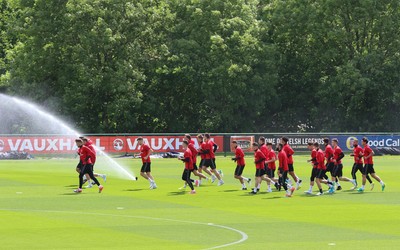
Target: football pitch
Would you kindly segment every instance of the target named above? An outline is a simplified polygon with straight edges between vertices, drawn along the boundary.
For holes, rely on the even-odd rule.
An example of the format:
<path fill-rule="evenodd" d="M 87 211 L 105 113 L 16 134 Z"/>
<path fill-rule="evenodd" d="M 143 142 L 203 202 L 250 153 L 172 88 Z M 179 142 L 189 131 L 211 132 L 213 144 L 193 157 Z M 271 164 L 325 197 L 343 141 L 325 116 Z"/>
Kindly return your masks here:
<path fill-rule="evenodd" d="M 342 182 L 343 189 L 332 195 L 312 196 L 303 194 L 309 185 L 310 166 L 306 161 L 309 156 L 295 156 L 295 171 L 303 181 L 302 188 L 294 193 L 293 198 L 284 198 L 284 191 L 268 193 L 264 182 L 258 195 L 249 195 L 249 191 L 242 191 L 239 182 L 233 178 L 234 164 L 229 157 L 217 157 L 217 167 L 223 170 L 225 182 L 223 186 L 208 182 L 197 188 L 197 194 L 190 196 L 188 187 L 185 192 L 177 189 L 183 185 L 181 178 L 183 164 L 176 159 L 152 159 L 152 172 L 159 188 L 149 191 L 149 183 L 139 176 L 141 162 L 137 159 L 117 159 L 121 163 L 130 167 L 139 178 L 137 182 L 115 178 L 100 162 L 94 172 L 103 172 L 109 175 L 104 185 L 103 193 L 99 194 L 96 187 L 86 189 L 80 194 L 72 193 L 79 183 L 75 169 L 77 159 L 39 159 L 15 161 L 0 161 L 0 249 L 217 249 L 400 249 L 400 207 L 399 156 L 374 157 L 376 173 L 387 183 L 383 193 L 379 184 L 374 179 L 375 187 L 371 192 L 368 183 L 364 194 L 349 190 L 353 185 Z M 251 157 L 247 157 L 244 175 L 254 179 L 255 168 Z M 347 155 L 344 161 L 344 174 L 349 177 L 353 160 Z M 359 172 L 357 181 L 361 182 L 361 176 Z"/>

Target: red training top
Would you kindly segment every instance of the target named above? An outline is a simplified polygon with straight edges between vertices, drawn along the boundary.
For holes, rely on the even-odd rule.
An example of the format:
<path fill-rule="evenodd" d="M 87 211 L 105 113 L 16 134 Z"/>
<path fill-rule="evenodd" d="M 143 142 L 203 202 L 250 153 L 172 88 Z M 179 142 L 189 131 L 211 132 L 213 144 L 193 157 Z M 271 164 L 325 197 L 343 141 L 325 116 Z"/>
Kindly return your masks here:
<path fill-rule="evenodd" d="M 278 154 L 279 165 L 279 169 L 283 169 L 283 171 L 287 171 L 289 170 L 288 165 L 288 158 L 286 152 L 285 153 L 282 149 Z"/>
<path fill-rule="evenodd" d="M 148 145 L 144 144 L 143 144 L 140 149 L 140 155 L 142 159 L 142 162 L 145 163 L 149 163 L 151 162 L 149 153 L 150 151 L 150 147 Z M 148 155 L 149 155 L 147 159 L 143 159 Z"/>
<path fill-rule="evenodd" d="M 193 162 L 192 151 L 188 148 L 187 148 L 184 153 L 184 159 L 189 159 L 189 161 L 185 161 L 185 169 L 192 170 L 194 169 Z"/>
<path fill-rule="evenodd" d="M 266 145 L 265 144 L 261 144 L 259 148 L 263 154 L 264 154 L 267 159 L 268 156 L 268 152 L 269 154 L 268 150 L 269 151 Z M 265 161 L 264 164 L 265 166 Z"/>
<path fill-rule="evenodd" d="M 92 164 L 93 163 L 92 160 L 95 156 L 92 150 L 90 150 L 87 146 L 83 145 L 82 145 L 80 149 L 80 159 L 84 165 L 88 164 Z"/>
<path fill-rule="evenodd" d="M 288 164 L 293 164 L 294 160 L 293 162 L 293 158 L 292 155 L 294 154 L 294 150 L 291 148 L 289 144 L 287 144 L 283 146 L 282 151 L 284 151 L 286 154 L 288 158 Z"/>
<path fill-rule="evenodd" d="M 327 170 L 326 169 L 326 167 L 324 163 L 324 152 L 320 149 L 319 148 L 316 154 L 317 165 L 317 169 Z"/>
<path fill-rule="evenodd" d="M 334 158 L 336 162 L 336 164 L 342 164 L 342 161 L 337 159 L 339 158 L 339 157 L 342 152 L 343 154 L 343 152 L 339 146 L 336 146 L 334 150 Z"/>
<path fill-rule="evenodd" d="M 325 154 L 326 162 L 329 163 L 333 162 L 334 151 L 331 146 L 331 145 L 328 144 L 325 149 Z"/>
<path fill-rule="evenodd" d="M 363 149 L 358 145 L 356 146 L 355 146 L 353 150 L 354 158 L 354 162 L 358 164 L 362 164 L 363 162 L 362 158 L 358 157 L 363 155 Z"/>
<path fill-rule="evenodd" d="M 196 164 L 197 160 L 197 150 L 194 145 L 193 140 L 191 140 L 188 145 L 188 150 L 189 148 L 192 154 L 192 160 L 193 164 Z"/>
<path fill-rule="evenodd" d="M 317 153 L 316 149 L 313 149 L 311 152 L 311 159 L 316 159 L 311 161 L 313 165 L 313 168 L 317 168 L 316 162 L 317 164 L 316 156 L 317 158 Z"/>
<path fill-rule="evenodd" d="M 373 164 L 373 155 L 371 155 L 367 160 L 365 157 L 371 154 L 374 151 L 368 146 L 370 145 L 365 145 L 364 150 L 364 164 Z"/>
<path fill-rule="evenodd" d="M 235 148 L 235 157 L 237 160 L 237 165 L 240 166 L 245 166 L 245 162 L 244 155 L 245 157 L 243 150 L 242 151 L 241 147 L 237 146 Z"/>
<path fill-rule="evenodd" d="M 264 163 L 266 158 L 265 156 L 260 149 L 257 149 L 254 154 L 256 169 L 264 169 Z"/>
<path fill-rule="evenodd" d="M 276 158 L 276 155 L 274 150 L 272 149 L 268 152 L 267 159 L 268 160 L 273 160 L 271 159 Z M 275 170 L 276 169 L 276 165 L 275 161 L 273 162 L 269 162 L 268 164 L 268 168 L 272 170 Z"/>

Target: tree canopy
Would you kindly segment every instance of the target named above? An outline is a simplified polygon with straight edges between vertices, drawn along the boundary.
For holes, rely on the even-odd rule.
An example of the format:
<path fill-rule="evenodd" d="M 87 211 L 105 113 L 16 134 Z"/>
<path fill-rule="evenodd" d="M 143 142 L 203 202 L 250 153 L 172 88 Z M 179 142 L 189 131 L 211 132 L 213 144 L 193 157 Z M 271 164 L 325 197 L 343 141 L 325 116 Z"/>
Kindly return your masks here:
<path fill-rule="evenodd" d="M 400 55 L 400 4 L 397 0 L 201 0 L 61 0 L 57 1 L 37 0 L 0 0 L 0 91 L 20 96 L 38 102 L 73 121 L 78 128 L 87 133 L 162 132 L 202 131 L 223 132 L 255 132 L 398 131 L 400 127 Z"/>

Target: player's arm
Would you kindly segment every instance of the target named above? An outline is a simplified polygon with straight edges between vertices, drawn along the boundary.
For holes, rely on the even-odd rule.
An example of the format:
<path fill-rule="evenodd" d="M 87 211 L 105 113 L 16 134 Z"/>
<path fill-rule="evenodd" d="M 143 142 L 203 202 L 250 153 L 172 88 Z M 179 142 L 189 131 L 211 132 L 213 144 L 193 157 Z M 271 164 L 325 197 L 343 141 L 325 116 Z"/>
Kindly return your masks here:
<path fill-rule="evenodd" d="M 153 151 L 151 148 L 149 148 L 148 153 L 144 158 L 146 160 L 147 160 Z"/>
<path fill-rule="evenodd" d="M 275 156 L 274 155 L 271 159 L 266 161 L 265 163 L 271 163 L 276 161 L 277 160 Z"/>
<path fill-rule="evenodd" d="M 364 159 L 368 159 L 374 155 L 374 151 L 372 149 L 370 153 L 371 154 L 369 154 L 366 156 L 364 156 Z"/>
<path fill-rule="evenodd" d="M 213 152 L 215 153 L 217 151 L 218 147 L 218 146 L 215 142 L 213 145 Z"/>

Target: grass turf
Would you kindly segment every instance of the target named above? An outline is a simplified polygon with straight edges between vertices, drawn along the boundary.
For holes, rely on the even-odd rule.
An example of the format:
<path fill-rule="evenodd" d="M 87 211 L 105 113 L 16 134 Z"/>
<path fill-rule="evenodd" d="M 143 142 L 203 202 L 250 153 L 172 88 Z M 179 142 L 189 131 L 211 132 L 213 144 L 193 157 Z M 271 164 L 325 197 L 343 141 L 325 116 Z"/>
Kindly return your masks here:
<path fill-rule="evenodd" d="M 183 183 L 180 179 L 183 166 L 177 159 L 152 159 L 152 171 L 159 187 L 155 190 L 148 190 L 149 183 L 140 177 L 138 182 L 115 178 L 114 172 L 107 168 L 100 157 L 95 171 L 108 173 L 108 178 L 103 193 L 98 194 L 97 188 L 86 189 L 80 194 L 73 193 L 78 180 L 75 170 L 76 159 L 37 159 L 26 161 L 0 161 L 0 237 L 1 249 L 200 249 L 214 248 L 239 241 L 245 237 L 233 228 L 246 234 L 248 239 L 238 244 L 226 246 L 226 249 L 320 249 L 324 248 L 349 249 L 396 249 L 400 243 L 399 216 L 400 200 L 397 162 L 400 158 L 392 156 L 375 157 L 375 170 L 388 186 L 383 193 L 379 184 L 375 181 L 375 189 L 361 194 L 350 190 L 351 184 L 342 182 L 343 190 L 333 194 L 320 197 L 303 195 L 308 187 L 310 168 L 306 162 L 307 156 L 295 156 L 295 171 L 303 180 L 302 188 L 291 198 L 284 198 L 284 192 L 265 193 L 266 185 L 262 185 L 261 193 L 254 196 L 240 190 L 241 186 L 232 176 L 235 165 L 229 158 L 217 157 L 217 164 L 224 172 L 225 185 L 219 187 L 215 184 L 207 183 L 197 189 L 197 195 L 191 195 L 178 189 Z M 121 164 L 129 166 L 138 176 L 141 164 L 138 159 L 117 159 Z M 251 158 L 247 158 L 247 165 L 243 175 L 253 178 L 255 170 Z M 351 158 L 346 156 L 344 163 L 344 174 L 350 177 Z M 358 174 L 359 183 L 362 177 Z"/>

